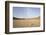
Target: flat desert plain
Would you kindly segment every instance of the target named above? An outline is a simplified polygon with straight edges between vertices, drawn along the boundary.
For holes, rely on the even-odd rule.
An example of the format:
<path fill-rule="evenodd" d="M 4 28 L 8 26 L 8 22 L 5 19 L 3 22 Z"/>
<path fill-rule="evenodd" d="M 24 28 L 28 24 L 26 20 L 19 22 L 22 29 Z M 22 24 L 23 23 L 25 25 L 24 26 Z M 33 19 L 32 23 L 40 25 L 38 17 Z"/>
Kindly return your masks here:
<path fill-rule="evenodd" d="M 39 27 L 40 25 L 40 17 L 36 17 L 36 18 L 24 19 L 13 19 L 13 28 L 17 28 L 26 27 Z"/>

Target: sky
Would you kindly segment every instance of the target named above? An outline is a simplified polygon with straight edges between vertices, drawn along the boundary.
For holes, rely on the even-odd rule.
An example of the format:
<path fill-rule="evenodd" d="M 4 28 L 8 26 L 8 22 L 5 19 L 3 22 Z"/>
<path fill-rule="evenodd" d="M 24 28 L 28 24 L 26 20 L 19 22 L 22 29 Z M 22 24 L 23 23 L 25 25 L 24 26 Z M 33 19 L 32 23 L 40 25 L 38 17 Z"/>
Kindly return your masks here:
<path fill-rule="evenodd" d="M 35 17 L 40 16 L 40 8 L 28 7 L 13 7 L 13 17 L 22 18 L 31 18 Z"/>

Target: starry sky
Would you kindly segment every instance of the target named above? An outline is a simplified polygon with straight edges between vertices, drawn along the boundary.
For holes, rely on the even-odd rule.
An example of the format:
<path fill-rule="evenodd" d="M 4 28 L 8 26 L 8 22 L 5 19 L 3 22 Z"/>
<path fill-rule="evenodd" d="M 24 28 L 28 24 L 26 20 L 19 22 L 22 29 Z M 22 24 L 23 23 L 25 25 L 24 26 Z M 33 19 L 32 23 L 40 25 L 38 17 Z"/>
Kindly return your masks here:
<path fill-rule="evenodd" d="M 28 7 L 13 7 L 13 17 L 22 18 L 31 18 L 35 17 L 40 16 L 40 8 Z"/>

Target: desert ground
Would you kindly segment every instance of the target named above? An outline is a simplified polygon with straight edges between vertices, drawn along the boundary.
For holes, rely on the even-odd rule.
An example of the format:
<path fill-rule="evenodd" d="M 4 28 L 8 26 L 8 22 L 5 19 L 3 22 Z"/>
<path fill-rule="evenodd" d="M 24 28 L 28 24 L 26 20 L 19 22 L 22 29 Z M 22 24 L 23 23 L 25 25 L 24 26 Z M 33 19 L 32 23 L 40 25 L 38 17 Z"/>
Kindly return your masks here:
<path fill-rule="evenodd" d="M 24 27 L 39 27 L 40 25 L 40 17 L 35 17 L 37 18 L 25 19 L 20 19 L 22 20 L 18 19 L 13 19 L 13 28 L 17 28 Z"/>

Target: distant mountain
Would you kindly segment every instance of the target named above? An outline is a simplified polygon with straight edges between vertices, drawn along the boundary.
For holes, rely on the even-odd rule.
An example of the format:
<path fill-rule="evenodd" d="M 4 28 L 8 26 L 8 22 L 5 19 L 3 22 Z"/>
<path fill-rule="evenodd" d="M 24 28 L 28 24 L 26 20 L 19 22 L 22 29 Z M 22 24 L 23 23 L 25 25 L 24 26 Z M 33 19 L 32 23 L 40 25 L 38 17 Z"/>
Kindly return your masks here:
<path fill-rule="evenodd" d="M 16 17 L 13 17 L 13 19 L 16 19 Z"/>
<path fill-rule="evenodd" d="M 19 20 L 30 19 L 40 19 L 40 16 L 32 18 L 19 18 L 13 17 L 13 19 Z"/>
<path fill-rule="evenodd" d="M 32 18 L 33 20 L 34 18 L 37 19 L 41 17 L 40 16 Z"/>

